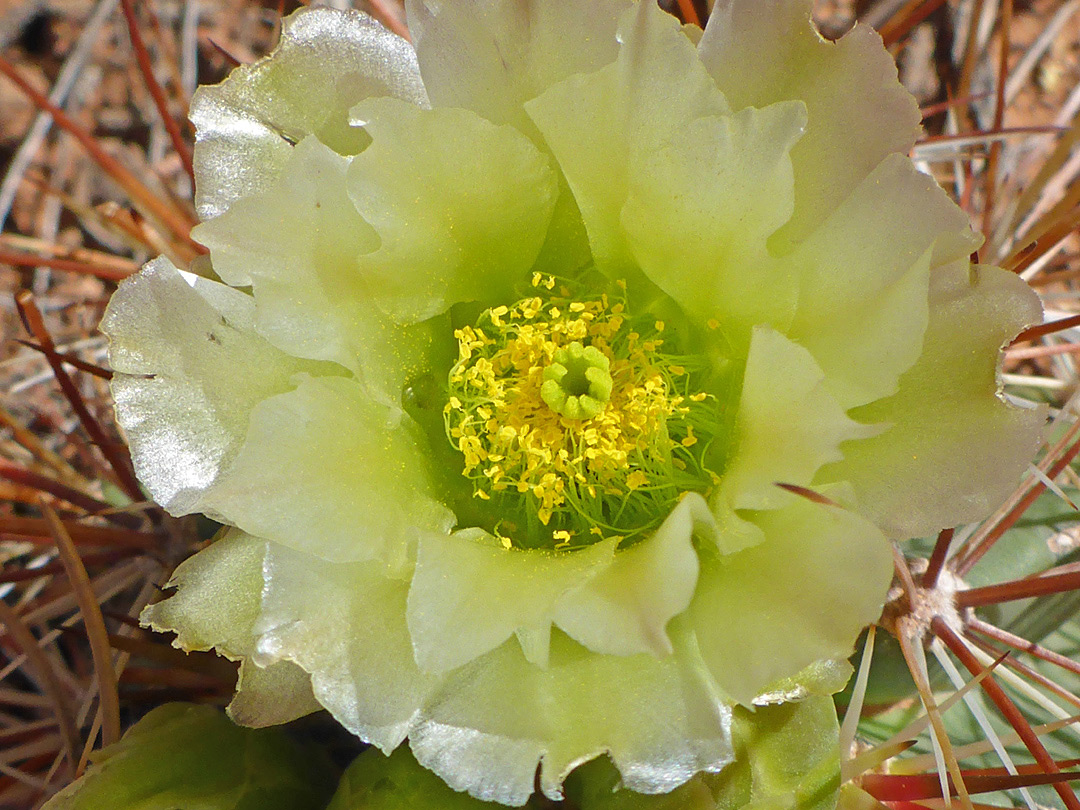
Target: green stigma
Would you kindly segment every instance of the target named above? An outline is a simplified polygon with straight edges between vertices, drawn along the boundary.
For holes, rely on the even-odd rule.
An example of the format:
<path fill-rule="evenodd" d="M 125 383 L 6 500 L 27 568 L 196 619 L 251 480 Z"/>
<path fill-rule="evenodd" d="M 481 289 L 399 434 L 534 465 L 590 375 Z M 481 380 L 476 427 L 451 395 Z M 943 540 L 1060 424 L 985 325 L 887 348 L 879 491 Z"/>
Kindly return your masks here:
<path fill-rule="evenodd" d="M 601 412 L 611 395 L 614 383 L 610 374 L 610 359 L 593 346 L 584 347 L 576 341 L 555 351 L 551 364 L 544 371 L 540 397 L 555 412 L 570 419 L 581 420 L 594 418 Z"/>

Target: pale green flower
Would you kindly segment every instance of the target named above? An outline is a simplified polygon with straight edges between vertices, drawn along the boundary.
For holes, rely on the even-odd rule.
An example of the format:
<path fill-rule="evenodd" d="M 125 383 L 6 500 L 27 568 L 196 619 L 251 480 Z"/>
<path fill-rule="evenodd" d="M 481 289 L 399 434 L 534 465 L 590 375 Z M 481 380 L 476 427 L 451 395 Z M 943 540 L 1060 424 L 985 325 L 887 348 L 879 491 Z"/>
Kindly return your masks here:
<path fill-rule="evenodd" d="M 920 116 L 875 33 L 861 27 L 833 45 L 809 26 L 809 0 L 719 2 L 701 40 L 651 3 L 626 0 L 412 0 L 407 4 L 416 50 L 363 15 L 312 7 L 288 18 L 276 53 L 195 97 L 198 229 L 218 278 L 189 283 L 163 258 L 123 285 L 107 311 L 118 413 L 146 488 L 174 515 L 203 512 L 235 528 L 176 570 L 177 593 L 143 616 L 187 649 L 214 649 L 243 663 L 232 717 L 251 726 L 283 722 L 322 705 L 355 734 L 388 752 L 407 739 L 418 760 L 456 788 L 483 799 L 520 805 L 538 784 L 554 798 L 573 767 L 607 752 L 630 790 L 660 794 L 732 762 L 731 707 L 824 694 L 842 685 L 855 634 L 878 615 L 892 571 L 888 539 L 921 535 L 982 516 L 1014 485 L 1039 441 L 1042 413 L 1005 405 L 995 376 L 1000 346 L 1041 314 L 1035 297 L 1014 274 L 968 263 L 978 243 L 961 211 L 907 159 Z"/>

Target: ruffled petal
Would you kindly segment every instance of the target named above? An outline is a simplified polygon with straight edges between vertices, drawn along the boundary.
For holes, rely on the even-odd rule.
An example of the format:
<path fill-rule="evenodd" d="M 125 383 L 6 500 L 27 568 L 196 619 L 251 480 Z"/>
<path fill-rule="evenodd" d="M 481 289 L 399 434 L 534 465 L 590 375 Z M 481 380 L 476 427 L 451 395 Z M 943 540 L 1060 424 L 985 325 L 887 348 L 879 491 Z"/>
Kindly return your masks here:
<path fill-rule="evenodd" d="M 791 101 L 759 109 L 746 109 L 734 115 L 699 118 L 678 130 L 669 143 L 645 156 L 629 181 L 630 194 L 622 213 L 622 221 L 633 255 L 647 276 L 703 325 L 714 319 L 735 350 L 745 352 L 752 324 L 766 323 L 784 330 L 794 310 L 797 290 L 792 271 L 771 260 L 766 248 L 767 238 L 791 216 L 793 202 L 790 151 L 805 129 L 806 111 L 801 102 Z"/>
<path fill-rule="evenodd" d="M 475 528 L 451 535 L 428 534 L 421 538 L 408 603 L 408 623 L 418 664 L 426 671 L 444 672 L 462 665 L 499 646 L 517 631 L 528 659 L 542 666 L 546 665 L 552 617 L 561 596 L 580 587 L 612 564 L 616 540 L 606 541 L 569 554 L 504 548 L 497 539 Z"/>
<path fill-rule="evenodd" d="M 298 666 L 288 661 L 282 661 L 262 668 L 247 657 L 241 661 L 235 696 L 227 707 L 227 714 L 235 723 L 252 728 L 260 728 L 287 723 L 322 709 L 313 693 L 310 675 Z"/>
<path fill-rule="evenodd" d="M 648 794 L 670 791 L 700 771 L 718 771 L 731 761 L 730 710 L 717 693 L 691 641 L 673 625 L 674 654 L 659 659 L 651 655 L 611 656 L 593 654 L 558 632 L 552 634 L 550 666 L 541 669 L 527 662 L 516 643 L 508 643 L 454 673 L 430 699 L 409 740 L 417 759 L 453 786 L 484 800 L 521 806 L 533 791 L 537 764 L 541 762 L 540 789 L 552 799 L 561 798 L 561 783 L 575 766 L 606 752 L 617 766 L 628 789 Z"/>
<path fill-rule="evenodd" d="M 895 393 L 899 376 L 918 360 L 929 313 L 927 296 L 931 268 L 966 257 L 978 246 L 967 217 L 930 178 L 917 171 L 905 155 L 888 156 L 810 237 L 784 259 L 783 264 L 793 269 L 800 283 L 798 310 L 787 335 L 809 350 L 826 375 L 826 386 L 846 409 Z"/>
<path fill-rule="evenodd" d="M 314 696 L 350 730 L 389 752 L 409 733 L 415 747 L 440 760 L 442 769 L 433 768 L 456 787 L 490 800 L 523 802 L 532 790 L 532 775 L 542 754 L 545 761 L 545 790 L 553 796 L 574 764 L 610 750 L 631 789 L 647 792 L 667 791 L 701 769 L 717 770 L 729 760 L 728 713 L 685 635 L 673 626 L 674 656 L 598 656 L 555 632 L 547 670 L 527 663 L 513 639 L 454 673 L 436 693 L 441 679 L 424 674 L 417 668 L 404 619 L 407 582 L 383 578 L 366 565 L 330 563 L 235 531 L 181 566 L 176 575 L 177 595 L 147 611 L 146 619 L 159 629 L 179 630 L 191 648 L 250 649 L 254 637 L 254 662 L 270 674 L 290 660 L 312 673 Z M 449 744 L 446 736 L 458 712 L 477 715 L 456 731 L 471 738 L 462 757 L 435 754 Z M 274 713 L 272 693 L 255 691 L 237 700 L 245 712 Z M 221 627 L 247 627 L 240 643 L 230 642 Z M 264 584 L 259 595 L 260 564 Z"/>
<path fill-rule="evenodd" d="M 387 403 L 399 401 L 404 381 L 428 367 L 433 340 L 429 326 L 398 327 L 378 308 L 358 266 L 357 257 L 378 248 L 379 238 L 357 211 L 348 196 L 345 177 L 350 162 L 310 135 L 294 147 L 280 177 L 264 192 L 237 200 L 227 212 L 195 228 L 192 235 L 211 250 L 214 269 L 223 280 L 234 286 L 252 285 L 256 304 L 256 329 L 271 343 L 294 356 L 334 361 L 360 375 L 374 395 Z M 452 331 L 446 323 L 446 339 Z"/>
<path fill-rule="evenodd" d="M 468 109 L 497 124 L 510 124 L 531 138 L 542 150 L 547 148 L 534 123 L 525 112 L 523 104 L 571 75 L 596 71 L 614 61 L 618 51 L 616 35 L 619 19 L 631 3 L 627 0 L 485 0 L 465 4 L 454 0 L 409 0 L 406 4 L 410 29 L 422 73 L 433 106 Z M 588 264 L 591 260 L 582 218 L 564 178 L 560 178 L 558 198 L 545 244 L 538 261 L 540 270 L 557 274 Z"/>
<path fill-rule="evenodd" d="M 254 627 L 261 609 L 262 567 L 268 543 L 235 530 L 230 530 L 202 552 L 188 559 L 177 568 L 166 587 L 176 589 L 176 594 L 144 609 L 140 622 L 160 632 L 175 632 L 173 646 L 189 651 L 217 650 L 220 655 L 242 662 L 235 696 L 227 709 L 236 722 L 252 727 L 261 727 L 288 722 L 320 709 L 312 694 L 309 675 L 291 663 L 282 662 L 263 669 L 250 660 L 255 641 Z"/>
<path fill-rule="evenodd" d="M 269 344 L 254 331 L 254 302 L 249 296 L 219 284 L 199 278 L 192 287 L 166 258 L 158 258 L 122 284 L 111 300 L 100 327 L 110 339 L 110 363 L 115 373 L 112 388 L 118 420 L 128 438 L 136 473 L 156 501 L 176 516 L 202 510 L 201 498 L 240 448 L 252 408 L 264 398 L 291 389 L 290 379 L 298 372 L 319 370 L 320 366 L 291 358 Z"/>
<path fill-rule="evenodd" d="M 265 666 L 290 660 L 310 673 L 315 698 L 349 731 L 389 753 L 404 740 L 426 697 L 439 680 L 418 671 L 405 621 L 408 581 L 382 577 L 371 565 L 332 563 L 279 545 L 269 546 L 263 566 L 264 585 L 260 615 L 255 627 L 257 638 L 254 661 Z"/>
<path fill-rule="evenodd" d="M 190 116 L 198 131 L 194 160 L 196 172 L 196 204 L 200 217 L 207 220 L 224 212 L 234 201 L 268 189 L 284 169 L 293 145 L 312 133 L 341 154 L 356 154 L 367 143 L 367 135 L 350 125 L 347 111 L 360 100 L 373 96 L 391 96 L 422 107 L 428 103 L 412 46 L 363 13 L 319 7 L 301 9 L 283 20 L 281 41 L 271 56 L 249 66 L 240 66 L 220 85 L 201 88 L 193 97 Z"/>
<path fill-rule="evenodd" d="M 775 241 L 782 246 L 797 243 L 834 211 L 889 153 L 907 154 L 918 133 L 921 115 L 913 97 L 899 84 L 895 63 L 874 30 L 860 25 L 837 43 L 826 42 L 810 24 L 811 0 L 780 0 L 764 3 L 757 0 L 718 0 L 699 46 L 700 57 L 734 109 L 761 107 L 783 100 L 797 99 L 806 103 L 809 115 L 807 134 L 792 150 L 795 180 L 795 212 Z"/>
<path fill-rule="evenodd" d="M 623 15 L 618 34 L 621 45 L 616 62 L 594 73 L 574 76 L 553 86 L 524 106 L 553 152 L 572 189 L 585 224 L 597 266 L 614 277 L 628 272 L 634 266 L 619 219 L 629 193 L 629 180 L 637 174 L 642 157 L 666 141 L 675 131 L 696 118 L 728 112 L 725 100 L 705 70 L 690 40 L 681 32 L 678 22 L 653 3 L 641 2 Z"/>
<path fill-rule="evenodd" d="M 166 589 L 176 589 L 176 593 L 168 598 L 145 608 L 140 616 L 140 623 L 157 631 L 177 633 L 172 646 L 188 651 L 203 651 L 214 649 L 226 657 L 235 660 L 250 654 L 254 641 L 253 628 L 260 611 L 262 583 L 262 563 L 268 546 L 267 542 L 235 530 L 229 530 L 219 539 L 178 566 L 166 585 Z"/>
<path fill-rule="evenodd" d="M 621 789 L 617 771 L 601 759 L 576 770 L 567 785 L 568 796 L 580 810 L 739 810 L 835 810 L 840 767 L 837 712 L 830 697 L 818 697 L 775 707 L 748 709 L 737 706 L 733 713 L 732 735 L 735 747 L 735 760 L 718 774 L 701 774 L 670 793 L 662 796 L 648 796 Z"/>
<path fill-rule="evenodd" d="M 721 688 L 746 706 L 767 686 L 797 673 L 819 659 L 848 657 L 859 630 L 879 616 L 892 574 L 891 548 L 878 527 L 854 513 L 789 495 L 782 508 L 761 512 L 753 518 L 766 537 L 761 544 L 720 558 L 703 557 L 698 589 L 689 612 L 702 654 Z"/>
<path fill-rule="evenodd" d="M 497 124 L 511 124 L 530 136 L 536 130 L 522 108 L 524 103 L 571 75 L 596 71 L 615 60 L 618 47 L 616 32 L 620 16 L 631 4 L 626 0 L 485 0 L 466 4 L 452 0 L 406 0 L 408 20 L 424 82 L 433 106 L 467 108 Z"/>
<path fill-rule="evenodd" d="M 922 536 L 986 516 L 1015 487 L 1040 443 L 1045 414 L 1044 408 L 1024 409 L 1009 405 L 1001 398 L 997 373 L 999 350 L 1024 327 L 1041 320 L 1041 306 L 1035 293 L 1015 274 L 993 267 L 973 267 L 963 260 L 934 272 L 930 284 L 930 318 L 922 353 L 914 367 L 901 377 L 897 394 L 851 412 L 861 421 L 891 426 L 877 437 L 844 445 L 844 460 L 821 471 L 821 481 L 849 481 L 857 495 L 860 511 L 872 518 L 890 536 L 900 538 Z"/>
<path fill-rule="evenodd" d="M 457 301 L 505 301 L 525 277 L 542 247 L 558 191 L 556 177 L 546 157 L 525 137 L 509 126 L 496 126 L 469 111 L 454 109 L 425 110 L 394 99 L 373 99 L 358 105 L 353 114 L 374 138 L 371 146 L 354 159 L 348 173 L 349 194 L 360 213 L 374 228 L 382 242 L 378 250 L 360 257 L 360 269 L 380 306 L 401 323 L 415 323 L 442 312 Z"/>
<path fill-rule="evenodd" d="M 873 435 L 881 429 L 858 424 L 849 418 L 826 387 L 824 375 L 808 351 L 769 327 L 754 328 L 736 418 L 735 450 L 724 475 L 714 508 L 738 510 L 775 509 L 790 498 L 777 483 L 807 486 L 822 465 L 842 458 L 840 444 L 845 440 Z M 721 535 L 721 546 L 724 553 L 736 550 L 729 537 Z"/>
<path fill-rule="evenodd" d="M 228 470 L 206 497 L 206 508 L 249 533 L 337 562 L 379 559 L 396 571 L 407 563 L 410 545 L 419 530 L 448 531 L 454 522 L 453 513 L 432 496 L 421 446 L 423 441 L 411 419 L 369 398 L 357 382 L 342 377 L 302 378 L 294 391 L 265 399 L 254 408 L 245 444 Z"/>
<path fill-rule="evenodd" d="M 706 775 L 700 778 L 713 789 L 716 810 L 747 807 L 792 810 L 835 810 L 840 779 L 839 724 L 835 705 L 830 697 L 817 697 L 806 700 L 762 709 L 736 708 L 733 718 L 733 735 L 736 746 L 736 758 L 731 767 L 716 775 Z"/>
<path fill-rule="evenodd" d="M 252 662 L 270 672 L 288 660 L 310 673 L 314 696 L 349 730 L 388 753 L 408 735 L 418 758 L 455 788 L 487 800 L 521 805 L 532 792 L 537 764 L 543 758 L 543 790 L 557 797 L 563 780 L 577 764 L 609 751 L 630 789 L 648 793 L 668 791 L 701 770 L 717 771 L 730 761 L 729 712 L 679 618 L 669 628 L 675 653 L 658 659 L 651 655 L 613 656 L 593 654 L 557 631 L 552 634 L 550 662 L 546 669 L 529 663 L 514 639 L 443 677 L 424 674 L 416 665 L 405 619 L 408 581 L 385 578 L 366 564 L 333 563 L 234 531 L 181 566 L 176 575 L 177 595 L 148 610 L 155 628 L 178 630 L 211 645 L 224 637 L 207 626 L 218 616 L 251 629 L 243 635 L 245 647 L 253 636 Z M 261 601 L 252 597 L 260 558 L 262 575 Z M 251 696 L 272 701 L 270 693 Z"/>
<path fill-rule="evenodd" d="M 611 565 L 580 588 L 563 596 L 554 614 L 555 623 L 577 642 L 598 653 L 624 655 L 646 652 L 659 656 L 671 654 L 674 649 L 666 631 L 669 621 L 689 607 L 696 585 L 699 565 L 693 538 L 696 533 L 714 536 L 715 523 L 704 499 L 696 493 L 689 493 L 652 536 L 630 548 L 617 553 Z"/>

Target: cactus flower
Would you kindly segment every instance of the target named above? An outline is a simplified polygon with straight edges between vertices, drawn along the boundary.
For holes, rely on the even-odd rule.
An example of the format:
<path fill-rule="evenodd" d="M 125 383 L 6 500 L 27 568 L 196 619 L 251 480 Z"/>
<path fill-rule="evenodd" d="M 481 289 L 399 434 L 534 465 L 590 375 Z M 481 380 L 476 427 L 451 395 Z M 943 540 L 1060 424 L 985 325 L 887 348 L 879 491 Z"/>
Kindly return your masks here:
<path fill-rule="evenodd" d="M 732 710 L 838 690 L 858 631 L 878 616 L 891 576 L 890 542 L 982 517 L 1015 484 L 1039 442 L 1043 414 L 1004 402 L 996 374 L 1001 346 L 1041 315 L 1037 299 L 1014 274 L 969 263 L 979 243 L 962 211 L 908 159 L 921 117 L 875 32 L 860 26 L 836 44 L 824 41 L 809 23 L 810 0 L 720 0 L 704 32 L 683 27 L 649 0 L 407 0 L 412 45 L 361 13 L 308 7 L 287 18 L 275 52 L 195 95 L 197 238 L 210 252 L 196 279 L 158 258 L 119 288 L 106 313 L 116 405 L 141 481 L 171 514 L 205 513 L 229 528 L 175 571 L 173 596 L 147 609 L 143 620 L 189 650 L 213 649 L 242 663 L 232 717 L 252 727 L 284 722 L 322 706 L 355 735 L 389 753 L 407 739 L 416 758 L 452 786 L 483 800 L 522 805 L 535 787 L 555 799 L 575 766 L 607 753 L 629 791 L 663 793 L 733 761 Z"/>

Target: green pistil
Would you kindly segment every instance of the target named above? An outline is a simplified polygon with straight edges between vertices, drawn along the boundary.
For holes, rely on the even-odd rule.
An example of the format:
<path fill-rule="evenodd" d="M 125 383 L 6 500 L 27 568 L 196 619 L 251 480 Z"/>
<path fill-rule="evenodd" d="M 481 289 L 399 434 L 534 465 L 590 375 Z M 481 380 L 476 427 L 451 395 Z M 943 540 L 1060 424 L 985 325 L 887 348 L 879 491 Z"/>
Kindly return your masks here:
<path fill-rule="evenodd" d="M 592 346 L 586 347 L 576 341 L 567 346 L 560 348 L 554 353 L 551 364 L 544 371 L 540 397 L 554 411 L 569 419 L 584 420 L 596 417 L 603 409 L 612 393 L 613 385 L 608 357 Z"/>

